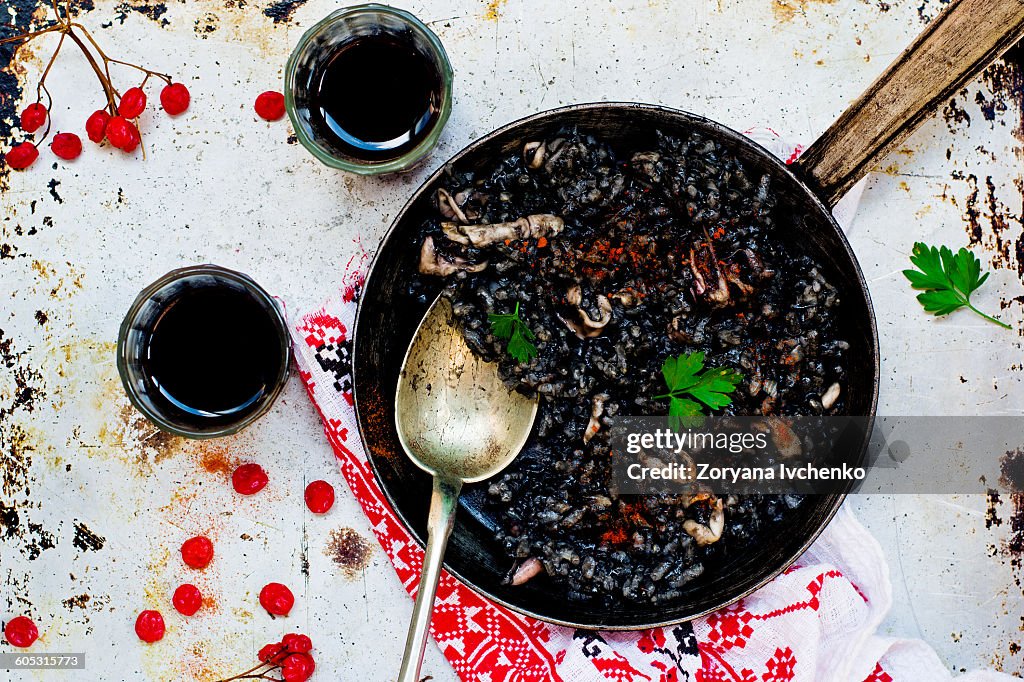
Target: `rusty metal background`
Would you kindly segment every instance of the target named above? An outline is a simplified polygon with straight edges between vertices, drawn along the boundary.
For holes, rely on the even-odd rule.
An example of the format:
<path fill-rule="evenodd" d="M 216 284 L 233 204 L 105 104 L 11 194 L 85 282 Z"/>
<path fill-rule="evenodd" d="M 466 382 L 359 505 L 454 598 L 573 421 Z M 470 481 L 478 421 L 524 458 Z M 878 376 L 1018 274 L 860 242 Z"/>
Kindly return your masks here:
<path fill-rule="evenodd" d="M 739 129 L 768 125 L 793 142 L 811 142 L 940 9 L 943 0 L 617 0 L 613 2 L 509 0 L 400 3 L 430 23 L 445 43 L 456 71 L 456 107 L 440 149 L 421 170 L 393 179 L 361 179 L 321 167 L 297 145 L 286 122 L 264 123 L 251 112 L 256 94 L 281 87 L 283 61 L 303 30 L 337 5 L 325 0 L 73 0 L 80 19 L 112 55 L 173 74 L 193 91 L 192 109 L 173 120 L 151 106 L 142 119 L 146 159 L 90 145 L 76 162 L 57 162 L 47 151 L 28 172 L 0 174 L 0 619 L 25 612 L 41 626 L 40 651 L 88 651 L 88 668 L 73 679 L 213 680 L 248 668 L 260 645 L 296 628 L 314 637 L 320 670 L 384 681 L 396 670 L 410 604 L 346 490 L 299 382 L 293 380 L 270 415 L 238 437 L 198 445 L 158 433 L 131 409 L 121 391 L 112 359 L 117 325 L 138 289 L 167 270 L 189 263 L 214 262 L 249 273 L 296 311 L 313 306 L 336 285 L 342 267 L 373 248 L 397 209 L 429 170 L 472 139 L 513 118 L 560 104 L 605 99 L 652 101 L 701 113 Z M 1024 403 L 1024 252 L 1021 157 L 1024 146 L 1024 54 L 1016 53 L 989 69 L 870 176 L 850 232 L 878 308 L 883 361 L 882 412 L 890 414 L 1021 414 Z M 1024 501 L 959 495 L 853 499 L 852 503 L 891 557 L 895 605 L 882 633 L 926 639 L 954 671 L 986 666 L 1022 673 Z M 1017 326 L 1009 333 L 965 313 L 939 321 L 923 315 L 900 273 L 914 240 L 971 246 L 995 272 L 977 300 Z M 22 139 L 14 123 L 57 41 L 48 35 L 16 53 L 0 47 L 0 145 Z M 49 78 L 55 127 L 82 133 L 85 119 L 103 99 L 82 55 L 66 47 Z M 253 499 L 238 500 L 226 482 L 235 461 L 258 461 L 268 470 L 272 484 Z M 205 573 L 188 572 L 175 555 L 183 538 L 202 531 L 214 538 L 218 556 Z M 259 588 L 271 579 L 291 585 L 298 602 L 290 618 L 271 620 L 255 601 Z M 302 502 L 304 480 L 330 479 L 340 491 L 336 509 L 321 519 L 309 515 Z M 208 608 L 188 622 L 174 615 L 168 600 L 176 584 L 195 581 L 209 598 Z M 168 616 L 168 634 L 158 646 L 140 646 L 131 628 L 137 611 L 156 606 Z M 1 0 L 0 21 L 25 27 L 47 20 L 45 2 Z M 456 678 L 432 646 L 424 670 L 439 681 Z M 13 679 L 45 679 L 45 673 L 18 672 Z M 132 86 L 130 73 L 118 72 L 118 83 Z"/>

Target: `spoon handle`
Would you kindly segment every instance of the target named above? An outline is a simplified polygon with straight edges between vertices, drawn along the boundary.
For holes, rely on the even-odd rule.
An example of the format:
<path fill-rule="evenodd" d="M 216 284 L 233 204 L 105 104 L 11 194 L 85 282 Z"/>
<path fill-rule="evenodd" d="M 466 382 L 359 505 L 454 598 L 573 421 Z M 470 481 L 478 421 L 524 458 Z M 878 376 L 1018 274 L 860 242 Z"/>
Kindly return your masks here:
<path fill-rule="evenodd" d="M 434 476 L 428 523 L 428 534 L 422 571 L 414 607 L 398 682 L 418 682 L 428 634 L 436 590 L 440 577 L 445 549 L 453 526 L 458 499 L 462 484 L 462 480 L 447 480 Z"/>

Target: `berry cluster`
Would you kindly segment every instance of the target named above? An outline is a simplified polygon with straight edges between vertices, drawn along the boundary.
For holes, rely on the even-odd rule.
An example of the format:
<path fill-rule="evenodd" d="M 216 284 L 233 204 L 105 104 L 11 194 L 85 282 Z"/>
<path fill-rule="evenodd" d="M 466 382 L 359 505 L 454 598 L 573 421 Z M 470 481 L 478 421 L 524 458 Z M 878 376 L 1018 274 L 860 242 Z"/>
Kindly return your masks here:
<path fill-rule="evenodd" d="M 5 154 L 6 166 L 16 170 L 26 169 L 38 159 L 40 146 L 48 138 L 51 128 L 49 111 L 52 107 L 52 98 L 45 81 L 65 41 L 69 39 L 79 47 L 99 80 L 106 102 L 104 108 L 95 111 L 86 121 L 85 130 L 88 138 L 99 145 L 106 141 L 114 147 L 128 153 L 134 152 L 142 142 L 138 119 L 146 108 L 147 98 L 144 88 L 151 77 L 163 80 L 165 85 L 160 94 L 161 107 L 171 116 L 179 115 L 188 109 L 190 102 L 190 93 L 184 84 L 173 82 L 170 76 L 130 63 L 108 57 L 88 31 L 71 17 L 70 6 L 66 6 L 62 15 L 58 2 L 53 2 L 56 21 L 44 28 L 0 40 L 0 44 L 16 42 L 19 47 L 42 35 L 57 32 L 61 37 L 37 85 L 35 103 L 29 105 L 21 114 L 20 126 L 26 134 L 34 135 L 33 141 L 22 141 Z M 51 152 L 60 159 L 69 160 L 77 158 L 82 152 L 82 139 L 74 132 L 62 132 L 55 135 L 50 145 Z M 142 83 L 121 93 L 113 84 L 110 65 L 119 65 L 131 68 L 143 74 Z M 34 136 L 42 128 L 41 136 Z"/>
<path fill-rule="evenodd" d="M 267 644 L 260 649 L 257 656 L 260 663 L 250 669 L 220 682 L 244 679 L 282 680 L 286 682 L 305 682 L 315 671 L 315 662 L 311 654 L 312 642 L 308 636 L 296 633 L 285 634 L 281 641 Z M 276 671 L 280 671 L 281 678 L 270 676 Z"/>

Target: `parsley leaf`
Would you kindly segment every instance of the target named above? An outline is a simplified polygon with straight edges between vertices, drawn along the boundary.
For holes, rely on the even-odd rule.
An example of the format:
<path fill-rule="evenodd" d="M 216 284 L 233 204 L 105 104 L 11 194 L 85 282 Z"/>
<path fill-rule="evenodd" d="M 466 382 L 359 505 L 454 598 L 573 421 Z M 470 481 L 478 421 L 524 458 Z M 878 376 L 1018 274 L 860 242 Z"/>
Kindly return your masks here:
<path fill-rule="evenodd" d="M 488 317 L 492 333 L 498 339 L 507 341 L 506 351 L 520 363 L 528 362 L 538 354 L 538 350 L 532 342 L 536 336 L 519 316 L 519 302 L 516 302 L 514 312 L 506 314 L 489 313 Z"/>
<path fill-rule="evenodd" d="M 910 260 L 918 269 L 907 269 L 902 272 L 910 282 L 912 287 L 923 291 L 916 297 L 926 312 L 939 316 L 947 315 L 965 306 L 985 319 L 1010 330 L 1010 325 L 980 311 L 971 304 L 969 296 L 987 280 L 990 273 L 981 274 L 981 262 L 964 247 L 954 254 L 946 245 L 938 248 L 919 242 L 914 245 Z"/>
<path fill-rule="evenodd" d="M 655 399 L 668 398 L 670 423 L 679 424 L 681 418 L 697 416 L 703 414 L 701 403 L 711 409 L 720 409 L 730 404 L 732 400 L 728 394 L 732 393 L 743 378 L 741 374 L 729 368 L 714 368 L 704 369 L 704 352 L 695 352 L 667 358 L 663 363 L 661 370 L 669 392 L 655 397 Z"/>

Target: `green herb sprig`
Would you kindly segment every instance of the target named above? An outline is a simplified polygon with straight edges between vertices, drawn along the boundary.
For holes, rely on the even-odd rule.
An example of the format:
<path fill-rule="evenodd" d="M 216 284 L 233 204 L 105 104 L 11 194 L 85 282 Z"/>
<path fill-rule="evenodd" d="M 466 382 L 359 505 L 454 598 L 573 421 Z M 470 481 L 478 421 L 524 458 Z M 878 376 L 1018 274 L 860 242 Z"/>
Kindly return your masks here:
<path fill-rule="evenodd" d="M 732 403 L 730 395 L 744 378 L 741 374 L 729 368 L 704 368 L 705 353 L 697 352 L 667 358 L 663 363 L 661 370 L 669 391 L 653 399 L 669 399 L 669 417 L 678 422 L 679 418 L 697 416 L 704 413 L 701 404 L 715 411 Z"/>
<path fill-rule="evenodd" d="M 908 269 L 902 271 L 914 289 L 923 290 L 917 297 L 926 312 L 939 316 L 947 315 L 965 306 L 985 319 L 1007 329 L 1011 326 L 975 308 L 970 301 L 970 295 L 986 281 L 990 273 L 981 274 L 981 263 L 971 252 L 962 247 L 955 255 L 946 245 L 938 248 L 919 242 L 914 245 L 910 260 L 918 269 Z"/>
<path fill-rule="evenodd" d="M 498 339 L 507 341 L 506 351 L 520 363 L 526 363 L 538 355 L 538 350 L 532 342 L 535 338 L 534 334 L 519 316 L 520 303 L 516 302 L 514 312 L 507 314 L 488 313 L 488 317 L 492 333 Z"/>

